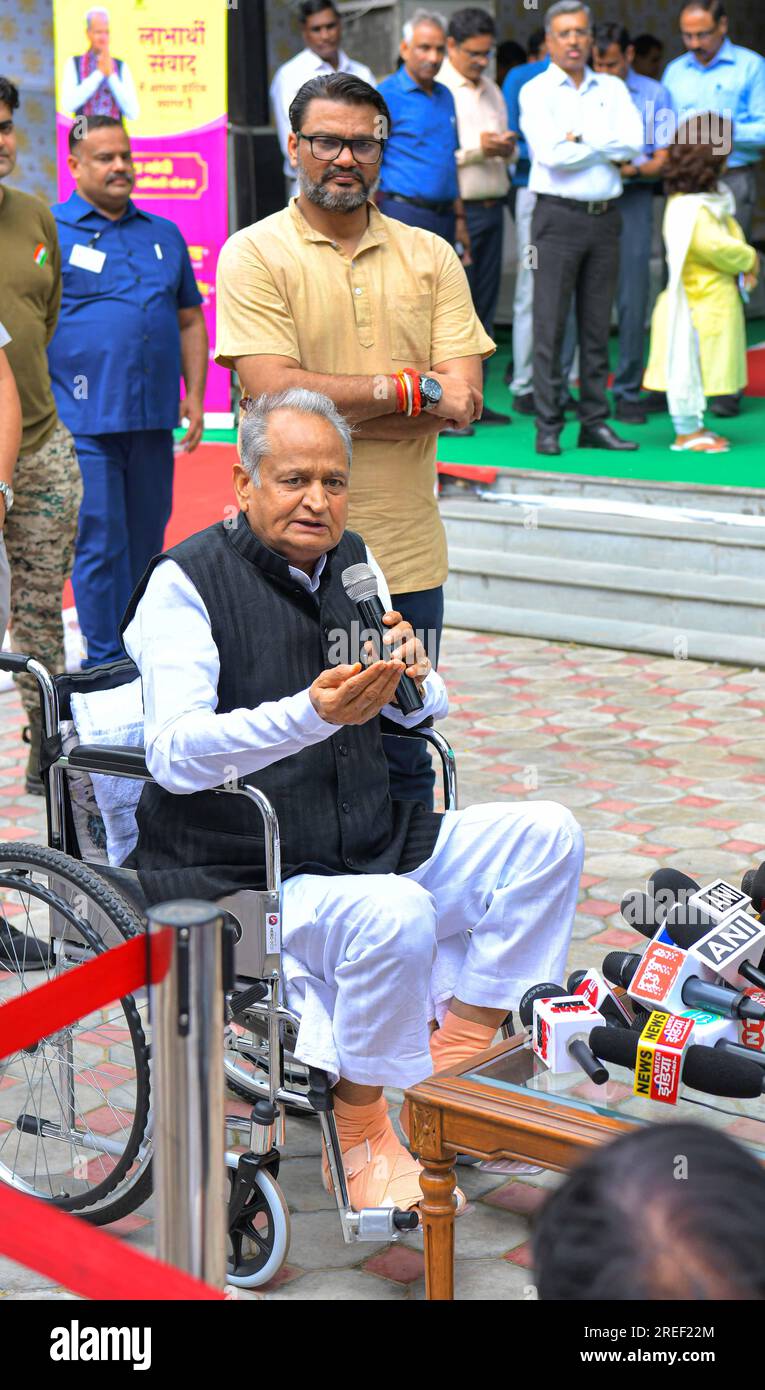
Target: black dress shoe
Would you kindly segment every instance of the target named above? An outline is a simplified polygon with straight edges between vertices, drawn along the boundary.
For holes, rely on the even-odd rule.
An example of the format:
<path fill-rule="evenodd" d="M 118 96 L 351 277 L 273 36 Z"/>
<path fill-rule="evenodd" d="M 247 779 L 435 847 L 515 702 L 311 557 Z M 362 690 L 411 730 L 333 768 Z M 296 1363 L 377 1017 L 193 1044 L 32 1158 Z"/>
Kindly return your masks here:
<path fill-rule="evenodd" d="M 481 417 L 476 423 L 511 424 L 512 420 L 510 416 L 495 411 L 488 407 L 484 406 Z"/>
<path fill-rule="evenodd" d="M 537 454 L 554 456 L 555 455 L 560 455 L 562 451 L 560 446 L 559 435 L 556 431 L 543 431 L 541 430 L 537 432 L 535 449 Z"/>
<path fill-rule="evenodd" d="M 740 415 L 740 400 L 738 396 L 734 395 L 722 395 L 709 398 L 709 407 L 712 413 L 719 418 L 732 418 Z"/>
<path fill-rule="evenodd" d="M 19 973 L 25 970 L 44 970 L 51 962 L 47 944 L 38 942 L 32 934 L 27 935 L 10 926 L 4 921 L 0 921 L 0 966 Z"/>
<path fill-rule="evenodd" d="M 648 418 L 645 410 L 639 401 L 632 401 L 619 398 L 616 402 L 615 407 L 615 418 L 620 421 L 633 424 L 646 424 Z"/>
<path fill-rule="evenodd" d="M 636 451 L 640 446 L 635 442 L 621 439 L 604 420 L 581 428 L 578 443 L 579 448 L 597 448 L 618 451 Z"/>
<path fill-rule="evenodd" d="M 666 413 L 668 410 L 668 403 L 666 393 L 654 391 L 647 391 L 640 399 L 641 408 L 648 413 Z"/>
<path fill-rule="evenodd" d="M 516 395 L 513 400 L 513 410 L 517 413 L 530 416 L 535 415 L 535 404 L 533 392 L 529 392 L 521 395 Z"/>

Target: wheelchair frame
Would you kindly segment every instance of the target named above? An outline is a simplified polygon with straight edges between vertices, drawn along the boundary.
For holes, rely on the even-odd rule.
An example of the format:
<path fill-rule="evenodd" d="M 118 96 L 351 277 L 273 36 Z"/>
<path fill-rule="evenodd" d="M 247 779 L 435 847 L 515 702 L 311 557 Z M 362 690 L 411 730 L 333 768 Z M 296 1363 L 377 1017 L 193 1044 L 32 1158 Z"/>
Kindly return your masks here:
<path fill-rule="evenodd" d="M 249 1074 L 243 1082 L 248 1090 L 261 1092 L 250 1121 L 250 1159 L 265 1166 L 278 1166 L 278 1148 L 284 1141 L 286 1108 L 318 1115 L 344 1242 L 392 1240 L 418 1224 L 417 1213 L 390 1208 L 351 1209 L 328 1076 L 314 1068 L 308 1068 L 309 1091 L 295 1091 L 285 1084 L 284 1025 L 297 1031 L 301 1021 L 285 1004 L 281 952 L 281 868 L 279 823 L 273 806 L 263 792 L 239 779 L 236 783 L 214 789 L 217 795 L 244 795 L 257 807 L 265 830 L 266 889 L 239 890 L 218 901 L 238 934 L 235 956 L 237 993 L 229 997 L 227 1016 L 247 1027 L 247 1020 L 260 1021 L 267 1041 L 268 1077 L 262 1080 Z M 113 745 L 78 745 L 65 756 L 60 743 L 60 704 L 56 680 L 75 680 L 76 675 L 54 679 L 39 661 L 14 652 L 0 655 L 0 669 L 31 674 L 37 682 L 40 697 L 43 735 L 41 773 L 45 790 L 49 849 L 66 853 L 85 864 L 130 903 L 137 904 L 126 885 L 129 880 L 138 886 L 137 871 L 96 864 L 84 859 L 78 842 L 70 843 L 67 824 L 66 770 L 152 781 L 142 749 Z M 411 729 L 387 722 L 385 736 L 422 738 L 440 754 L 445 809 L 457 809 L 457 782 L 455 757 L 447 740 L 427 723 Z"/>

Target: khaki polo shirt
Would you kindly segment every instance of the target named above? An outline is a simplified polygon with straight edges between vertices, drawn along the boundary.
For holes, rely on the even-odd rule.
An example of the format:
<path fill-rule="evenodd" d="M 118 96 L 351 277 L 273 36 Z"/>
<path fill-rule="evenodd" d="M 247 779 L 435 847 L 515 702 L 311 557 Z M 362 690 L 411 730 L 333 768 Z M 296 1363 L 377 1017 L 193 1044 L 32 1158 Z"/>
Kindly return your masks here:
<path fill-rule="evenodd" d="M 449 244 L 433 234 L 383 216 L 371 203 L 369 225 L 352 258 L 305 221 L 294 199 L 286 209 L 234 234 L 225 245 L 218 262 L 216 362 L 231 368 L 236 357 L 256 354 L 284 356 L 296 360 L 305 371 L 341 375 L 392 373 L 407 366 L 426 372 L 439 363 L 470 355 L 489 356 L 495 347 L 475 314 L 464 270 Z M 380 563 L 393 594 L 441 586 L 447 575 L 447 546 L 436 497 L 436 435 L 392 442 L 355 440 L 351 478 L 349 525 L 363 536 Z"/>

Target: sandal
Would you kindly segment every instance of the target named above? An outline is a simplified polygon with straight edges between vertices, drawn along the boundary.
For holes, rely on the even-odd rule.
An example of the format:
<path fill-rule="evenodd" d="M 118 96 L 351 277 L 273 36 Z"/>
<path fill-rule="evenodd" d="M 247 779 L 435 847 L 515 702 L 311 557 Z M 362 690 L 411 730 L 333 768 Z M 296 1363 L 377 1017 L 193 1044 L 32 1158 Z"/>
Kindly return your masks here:
<path fill-rule="evenodd" d="M 713 453 L 729 452 L 730 442 L 723 437 L 710 432 L 705 433 L 688 437 L 681 443 L 676 442 L 670 445 L 670 450 L 674 452 Z"/>

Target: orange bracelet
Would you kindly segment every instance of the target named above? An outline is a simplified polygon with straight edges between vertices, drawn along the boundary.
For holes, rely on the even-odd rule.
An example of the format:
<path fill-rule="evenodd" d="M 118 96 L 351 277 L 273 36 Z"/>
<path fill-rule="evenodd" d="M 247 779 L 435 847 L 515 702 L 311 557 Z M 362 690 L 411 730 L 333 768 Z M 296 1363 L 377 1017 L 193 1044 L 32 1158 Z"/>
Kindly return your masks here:
<path fill-rule="evenodd" d="M 396 413 L 405 413 L 406 409 L 406 391 L 400 373 L 396 373 L 392 377 L 396 391 Z"/>

